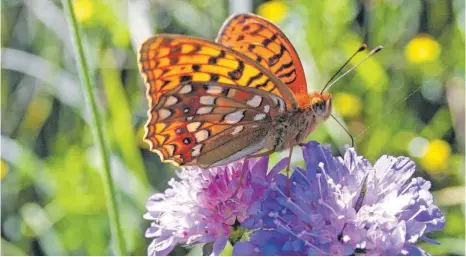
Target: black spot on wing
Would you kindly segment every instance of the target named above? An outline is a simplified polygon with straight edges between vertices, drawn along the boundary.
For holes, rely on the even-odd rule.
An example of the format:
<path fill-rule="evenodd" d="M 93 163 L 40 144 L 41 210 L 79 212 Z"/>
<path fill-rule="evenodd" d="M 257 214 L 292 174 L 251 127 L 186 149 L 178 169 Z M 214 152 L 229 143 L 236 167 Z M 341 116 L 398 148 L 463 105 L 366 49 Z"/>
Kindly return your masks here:
<path fill-rule="evenodd" d="M 239 61 L 238 63 L 238 67 L 237 69 L 230 72 L 228 72 L 228 76 L 233 80 L 239 80 L 241 77 L 243 73 L 244 69 L 244 63 L 243 61 Z"/>
<path fill-rule="evenodd" d="M 211 74 L 210 77 L 210 81 L 211 81 L 215 82 L 219 80 L 219 75 L 217 74 Z"/>
<path fill-rule="evenodd" d="M 200 70 L 200 65 L 199 64 L 196 64 L 192 65 L 192 67 L 193 71 L 197 71 L 196 72 Z"/>
<path fill-rule="evenodd" d="M 215 65 L 217 62 L 217 57 L 210 57 L 208 60 L 208 64 L 213 65 Z"/>
<path fill-rule="evenodd" d="M 181 83 L 186 82 L 190 82 L 192 80 L 192 76 L 190 75 L 184 75 L 180 77 L 180 81 Z"/>
<path fill-rule="evenodd" d="M 216 57 L 220 58 L 224 58 L 226 54 L 224 50 L 221 50 L 219 55 Z"/>

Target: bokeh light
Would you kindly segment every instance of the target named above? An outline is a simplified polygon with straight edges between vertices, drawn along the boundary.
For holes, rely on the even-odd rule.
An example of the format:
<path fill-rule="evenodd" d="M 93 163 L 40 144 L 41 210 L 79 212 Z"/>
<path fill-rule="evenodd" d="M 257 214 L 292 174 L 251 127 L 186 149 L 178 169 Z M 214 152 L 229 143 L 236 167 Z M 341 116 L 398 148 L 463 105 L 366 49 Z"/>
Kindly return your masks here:
<path fill-rule="evenodd" d="M 340 93 L 336 93 L 333 97 L 333 103 L 335 108 L 341 116 L 348 118 L 353 118 L 359 116 L 361 112 L 362 108 L 362 103 L 359 97 L 349 93 L 339 92 Z"/>
<path fill-rule="evenodd" d="M 410 141 L 408 145 L 408 149 L 411 156 L 415 157 L 420 158 L 425 156 L 429 146 L 429 142 L 427 139 L 420 137 L 416 137 L 411 140 Z"/>
<path fill-rule="evenodd" d="M 94 5 L 92 1 L 90 0 L 74 0 L 73 5 L 77 20 L 81 22 L 85 22 L 90 21 L 91 18 L 94 12 Z"/>
<path fill-rule="evenodd" d="M 428 34 L 420 34 L 413 38 L 407 45 L 405 50 L 405 54 L 406 58 L 409 62 L 417 64 L 420 63 L 432 61 L 436 60 L 439 56 L 441 51 L 441 47 L 439 43 Z"/>
<path fill-rule="evenodd" d="M 286 16 L 288 12 L 288 4 L 283 1 L 270 1 L 264 3 L 259 6 L 257 10 L 257 14 L 261 16 L 266 18 L 272 22 L 277 23 L 281 22 Z"/>
<path fill-rule="evenodd" d="M 431 141 L 428 145 L 425 154 L 421 159 L 421 164 L 424 169 L 429 172 L 434 173 L 443 172 L 447 170 L 449 157 L 450 157 L 451 149 L 450 145 L 446 141 L 437 139 Z"/>

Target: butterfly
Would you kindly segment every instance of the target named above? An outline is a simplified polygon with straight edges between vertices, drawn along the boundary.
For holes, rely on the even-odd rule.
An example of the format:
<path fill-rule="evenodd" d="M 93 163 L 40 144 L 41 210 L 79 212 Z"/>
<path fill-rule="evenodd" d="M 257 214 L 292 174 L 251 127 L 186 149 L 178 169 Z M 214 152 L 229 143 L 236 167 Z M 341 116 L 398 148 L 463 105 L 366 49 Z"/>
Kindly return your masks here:
<path fill-rule="evenodd" d="M 259 16 L 251 14 L 238 14 L 227 19 L 214 42 L 202 39 L 181 35 L 161 34 L 148 39 L 141 45 L 138 58 L 140 71 L 146 84 L 149 107 L 144 139 L 149 143 L 151 151 L 158 153 L 163 162 L 170 162 L 178 166 L 198 166 L 204 168 L 226 164 L 245 157 L 256 157 L 290 149 L 299 144 L 322 122 L 331 117 L 332 105 L 331 93 L 323 92 L 308 93 L 306 80 L 302 64 L 295 49 L 289 40 L 277 26 Z"/>

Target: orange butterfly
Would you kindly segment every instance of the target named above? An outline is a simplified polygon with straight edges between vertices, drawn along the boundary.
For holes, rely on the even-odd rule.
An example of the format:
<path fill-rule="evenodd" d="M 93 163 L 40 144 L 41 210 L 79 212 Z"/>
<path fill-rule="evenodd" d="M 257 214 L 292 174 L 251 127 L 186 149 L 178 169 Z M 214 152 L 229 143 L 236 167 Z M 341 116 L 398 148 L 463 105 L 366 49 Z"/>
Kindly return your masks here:
<path fill-rule="evenodd" d="M 291 43 L 279 28 L 270 22 L 258 16 L 250 14 L 240 14 L 233 16 L 227 20 L 220 31 L 215 43 L 201 39 L 179 35 L 162 34 L 149 39 L 142 44 L 139 53 L 139 66 L 147 87 L 147 96 L 149 103 L 148 119 L 144 138 L 149 144 L 151 150 L 158 153 L 164 162 L 171 162 L 177 165 L 208 167 L 225 164 L 244 157 L 255 157 L 292 148 L 303 141 L 317 126 L 331 115 L 332 105 L 332 96 L 325 92 L 308 94 L 306 79 L 300 59 Z M 365 45 L 357 51 L 365 50 Z"/>

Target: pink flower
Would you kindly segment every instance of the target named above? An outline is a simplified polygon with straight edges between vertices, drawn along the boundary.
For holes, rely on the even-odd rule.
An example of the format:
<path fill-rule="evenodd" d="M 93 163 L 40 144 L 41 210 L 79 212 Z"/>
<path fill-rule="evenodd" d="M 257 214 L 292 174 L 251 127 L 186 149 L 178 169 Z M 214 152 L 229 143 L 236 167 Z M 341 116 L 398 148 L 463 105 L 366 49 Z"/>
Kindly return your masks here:
<path fill-rule="evenodd" d="M 242 222 L 258 211 L 259 200 L 270 184 L 272 179 L 284 166 L 287 160 L 283 160 L 267 175 L 268 158 L 264 157 L 259 160 L 251 159 L 246 161 L 242 185 L 235 194 L 243 165 L 243 161 L 204 170 L 199 168 L 190 167 L 184 168 L 178 175 L 179 181 L 173 179 L 169 181 L 170 188 L 163 193 L 154 194 L 148 201 L 146 205 L 148 211 L 143 217 L 153 221 L 146 232 L 146 237 L 154 239 L 148 249 L 148 255 L 167 255 L 179 244 L 209 243 L 214 242 L 213 252 L 216 256 L 223 250 L 236 222 Z"/>

